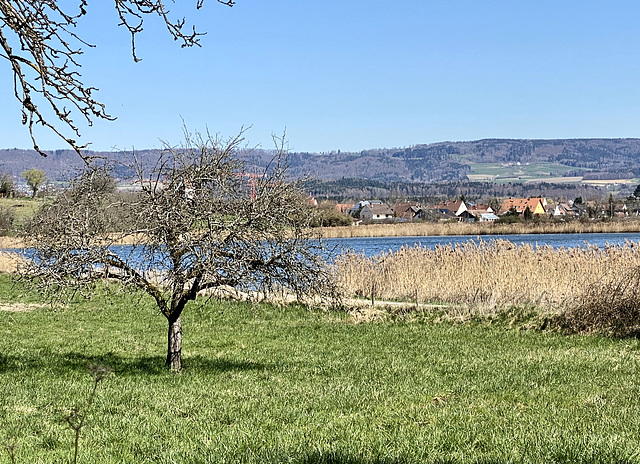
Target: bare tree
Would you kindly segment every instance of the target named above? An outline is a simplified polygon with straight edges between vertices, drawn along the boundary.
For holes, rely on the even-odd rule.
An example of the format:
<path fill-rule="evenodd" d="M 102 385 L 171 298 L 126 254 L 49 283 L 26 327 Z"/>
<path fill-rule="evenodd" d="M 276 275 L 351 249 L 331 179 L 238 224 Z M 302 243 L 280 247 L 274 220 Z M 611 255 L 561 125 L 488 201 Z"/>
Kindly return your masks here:
<path fill-rule="evenodd" d="M 300 190 L 286 179 L 286 168 L 282 151 L 274 159 L 272 164 L 258 175 L 248 176 L 245 164 L 234 156 L 242 139 L 241 135 L 225 142 L 217 138 L 196 136 L 180 149 L 167 148 L 153 169 L 147 171 L 138 163 L 138 177 L 142 190 L 132 202 L 119 201 L 108 175 L 102 170 L 88 170 L 71 189 L 41 211 L 26 230 L 36 254 L 31 266 L 24 274 L 38 282 L 38 286 L 56 292 L 66 289 L 89 288 L 94 281 L 107 277 L 150 294 L 168 322 L 167 367 L 174 370 L 181 369 L 182 315 L 185 306 L 201 292 L 223 286 L 248 292 L 265 291 L 283 291 L 303 299 L 308 297 L 337 298 L 336 286 L 323 254 L 323 244 L 308 232 L 309 213 Z M 133 244 L 124 250 L 113 246 L 124 241 Z"/>
<path fill-rule="evenodd" d="M 22 123 L 28 126 L 34 149 L 42 155 L 47 156 L 38 146 L 34 132 L 34 124 L 43 126 L 54 132 L 81 156 L 85 146 L 63 133 L 71 131 L 75 137 L 80 137 L 79 129 L 73 118 L 80 117 L 90 126 L 96 118 L 110 120 L 115 119 L 106 113 L 104 104 L 95 99 L 94 93 L 97 89 L 82 82 L 79 72 L 82 47 L 93 47 L 76 34 L 75 29 L 79 20 L 87 14 L 87 0 L 78 0 L 78 8 L 72 11 L 67 3 L 54 0 L 0 0 L 0 56 L 9 61 L 14 79 L 13 94 L 22 106 Z M 135 45 L 136 35 L 142 32 L 145 17 L 156 16 L 166 25 L 168 33 L 184 47 L 199 45 L 200 34 L 194 28 L 188 29 L 184 18 L 172 19 L 165 0 L 115 0 L 115 6 L 121 22 L 131 35 L 131 50 L 134 61 L 138 61 Z M 234 0 L 217 0 L 218 3 L 233 6 Z M 205 0 L 195 0 L 196 8 L 201 8 Z"/>

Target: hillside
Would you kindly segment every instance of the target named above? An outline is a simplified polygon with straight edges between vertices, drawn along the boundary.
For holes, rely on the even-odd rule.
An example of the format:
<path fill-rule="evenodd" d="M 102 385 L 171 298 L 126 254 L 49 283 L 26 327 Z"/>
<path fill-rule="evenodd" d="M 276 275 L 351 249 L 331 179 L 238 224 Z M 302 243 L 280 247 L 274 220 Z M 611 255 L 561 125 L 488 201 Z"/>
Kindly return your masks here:
<path fill-rule="evenodd" d="M 349 178 L 387 182 L 418 183 L 435 183 L 455 181 L 488 181 L 496 183 L 546 182 L 551 183 L 634 183 L 640 176 L 640 139 L 583 139 L 529 140 L 485 139 L 466 142 L 445 142 L 400 148 L 362 150 L 358 153 L 341 152 L 321 153 L 294 152 L 290 154 L 290 174 L 296 178 L 308 177 L 328 181 Z M 31 150 L 5 149 L 0 151 L 0 171 L 18 175 L 24 169 L 37 168 L 45 171 L 51 181 L 63 181 L 73 177 L 82 167 L 82 161 L 71 150 L 54 150 L 44 159 Z M 116 161 L 118 176 L 125 178 L 132 172 L 121 166 L 130 164 L 131 155 L 124 152 L 89 152 L 89 154 Z M 273 155 L 273 151 L 257 149 L 243 154 L 252 165 L 265 166 Z M 158 151 L 142 150 L 135 153 L 152 161 L 157 157 Z"/>
<path fill-rule="evenodd" d="M 640 139 L 577 139 L 555 140 L 514 140 L 486 139 L 472 142 L 446 142 L 395 149 L 382 149 L 366 150 L 359 153 L 341 153 L 321 154 L 297 153 L 292 156 L 292 166 L 296 175 L 312 174 L 320 179 L 331 180 L 345 177 L 374 179 L 384 181 L 437 182 L 454 180 L 519 181 L 574 182 L 579 181 L 629 179 L 640 177 Z"/>

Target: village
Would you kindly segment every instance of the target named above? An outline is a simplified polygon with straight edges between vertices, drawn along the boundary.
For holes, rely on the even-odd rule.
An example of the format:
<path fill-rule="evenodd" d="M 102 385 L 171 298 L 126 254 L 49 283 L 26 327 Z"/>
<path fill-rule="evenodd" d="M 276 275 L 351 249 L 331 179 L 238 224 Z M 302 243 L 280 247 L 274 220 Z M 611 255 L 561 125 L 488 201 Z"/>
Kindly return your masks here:
<path fill-rule="evenodd" d="M 417 201 L 402 201 L 391 205 L 379 199 L 362 200 L 356 203 L 338 203 L 333 206 L 334 210 L 353 220 L 354 225 L 373 223 L 389 223 L 423 221 L 473 222 L 491 222 L 500 221 L 504 222 L 534 219 L 551 219 L 568 220 L 580 218 L 605 218 L 639 216 L 639 207 L 629 207 L 626 202 L 615 201 L 612 197 L 603 202 L 592 200 L 583 202 L 581 198 L 564 202 L 558 202 L 542 197 L 530 197 L 528 198 L 507 198 L 501 201 L 496 200 L 489 203 L 473 203 L 464 199 L 442 201 L 436 204 L 423 204 Z M 316 199 L 309 199 L 314 206 L 318 206 Z M 636 203 L 632 197 L 631 202 Z"/>

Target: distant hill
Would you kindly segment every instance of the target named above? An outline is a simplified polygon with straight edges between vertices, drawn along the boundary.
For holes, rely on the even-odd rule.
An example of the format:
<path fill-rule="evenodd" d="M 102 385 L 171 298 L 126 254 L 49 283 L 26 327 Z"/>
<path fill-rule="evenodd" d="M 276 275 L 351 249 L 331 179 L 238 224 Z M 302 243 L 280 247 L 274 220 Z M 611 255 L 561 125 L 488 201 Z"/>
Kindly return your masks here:
<path fill-rule="evenodd" d="M 420 183 L 436 183 L 456 181 L 490 181 L 495 183 L 520 182 L 581 183 L 633 182 L 640 177 L 640 139 L 573 139 L 539 140 L 486 139 L 466 142 L 445 142 L 398 148 L 365 150 L 358 153 L 348 152 L 315 153 L 295 152 L 290 154 L 290 173 L 294 178 L 311 177 L 319 180 L 332 181 L 348 178 L 385 182 Z M 36 168 L 44 170 L 52 181 L 63 181 L 71 178 L 82 169 L 82 160 L 71 150 L 52 150 L 45 159 L 32 150 L 0 149 L 0 172 L 8 172 L 17 176 L 25 169 Z M 274 154 L 268 150 L 254 150 L 244 154 L 251 165 L 265 166 Z M 88 152 L 88 154 L 106 158 L 126 165 L 130 164 L 130 154 L 122 152 Z M 158 156 L 157 150 L 140 150 L 135 153 L 152 163 Z M 121 177 L 131 176 L 132 172 L 122 166 L 115 171 Z"/>
<path fill-rule="evenodd" d="M 425 182 L 438 182 L 456 180 L 498 180 L 502 179 L 529 180 L 562 182 L 564 178 L 586 177 L 595 180 L 627 179 L 640 177 L 640 139 L 575 139 L 553 140 L 520 140 L 486 139 L 472 142 L 446 142 L 395 149 L 382 149 L 366 150 L 359 153 L 332 153 L 328 154 L 300 153 L 292 154 L 291 160 L 293 173 L 298 176 L 309 174 L 320 179 L 331 180 L 342 178 L 365 178 L 384 181 Z"/>

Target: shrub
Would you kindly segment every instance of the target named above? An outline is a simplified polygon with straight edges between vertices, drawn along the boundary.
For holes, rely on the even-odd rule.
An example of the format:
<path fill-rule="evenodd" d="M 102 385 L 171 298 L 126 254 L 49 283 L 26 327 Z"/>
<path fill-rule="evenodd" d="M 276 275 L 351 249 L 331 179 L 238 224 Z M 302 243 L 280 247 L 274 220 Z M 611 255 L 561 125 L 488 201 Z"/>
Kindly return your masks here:
<path fill-rule="evenodd" d="M 326 227 L 347 226 L 352 225 L 353 219 L 336 210 L 333 204 L 328 203 L 322 204 L 319 207 L 312 211 L 312 215 L 310 221 L 310 227 Z"/>
<path fill-rule="evenodd" d="M 572 305 L 561 317 L 561 324 L 571 332 L 580 333 L 599 333 L 619 337 L 640 336 L 640 266 L 636 266 L 625 272 L 617 272 L 601 280 L 586 286 L 576 304 Z"/>
<path fill-rule="evenodd" d="M 15 214 L 11 209 L 4 207 L 0 207 L 0 236 L 4 236 L 8 235 L 13 229 L 13 223 L 15 219 Z"/>
<path fill-rule="evenodd" d="M 14 191 L 14 183 L 12 177 L 7 173 L 0 173 L 0 197 L 9 197 L 13 195 Z"/>

